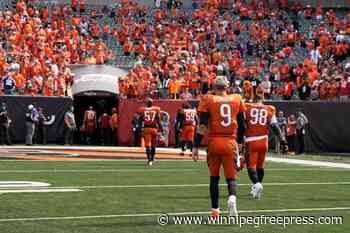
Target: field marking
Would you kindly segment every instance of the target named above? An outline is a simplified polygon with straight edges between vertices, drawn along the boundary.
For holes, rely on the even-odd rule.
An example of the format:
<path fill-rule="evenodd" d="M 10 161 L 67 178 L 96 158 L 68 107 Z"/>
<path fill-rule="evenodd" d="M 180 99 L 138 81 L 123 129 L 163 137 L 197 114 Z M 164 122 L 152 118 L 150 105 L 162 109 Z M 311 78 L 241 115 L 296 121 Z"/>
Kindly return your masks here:
<path fill-rule="evenodd" d="M 350 169 L 350 163 L 342 163 L 334 162 L 320 161 L 304 160 L 298 159 L 280 158 L 276 158 L 269 156 L 266 160 L 271 162 L 278 163 L 285 163 L 290 164 L 303 165 L 307 167 L 329 168 Z M 145 163 L 145 159 L 137 158 L 131 159 L 121 158 L 119 159 L 84 159 L 73 161 L 69 161 L 70 163 L 73 162 L 77 163 L 80 162 L 104 162 L 108 161 L 112 163 L 127 162 L 135 162 L 136 164 L 141 163 Z M 3 159 L 2 160 L 0 156 L 0 162 L 38 162 L 47 162 L 64 163 L 68 161 L 46 160 L 40 160 L 18 159 Z M 157 160 L 161 163 L 162 162 L 190 163 L 194 162 L 190 159 L 185 160 L 175 159 L 161 159 L 161 158 Z M 206 160 L 199 160 L 198 163 L 206 163 Z"/>
<path fill-rule="evenodd" d="M 163 213 L 145 213 L 141 214 L 128 214 L 106 215 L 80 216 L 53 217 L 49 217 L 27 218 L 18 218 L 0 219 L 0 222 L 8 222 L 29 221 L 33 221 L 56 220 L 68 220 L 91 219 L 112 218 L 135 217 L 156 217 Z M 250 210 L 242 210 L 238 213 L 269 213 L 292 212 L 303 212 L 326 211 L 349 210 L 350 210 L 350 207 L 335 207 L 331 208 L 313 208 L 291 209 L 272 209 Z M 168 215 L 172 216 L 193 215 L 197 215 L 208 214 L 211 212 L 205 211 L 198 212 L 184 212 L 168 213 Z M 223 211 L 223 213 L 227 213 L 227 211 Z"/>
<path fill-rule="evenodd" d="M 41 150 L 45 151 L 50 150 L 55 150 L 76 151 L 96 151 L 117 152 L 126 152 L 130 151 L 143 153 L 145 152 L 145 148 L 139 147 L 126 147 L 104 146 L 33 146 L 29 147 L 25 146 L 18 145 L 20 146 L 0 146 L 0 150 L 7 150 L 11 151 L 16 150 L 22 150 L 26 151 L 31 150 Z M 162 147 L 158 147 L 157 150 L 158 153 L 167 152 L 179 153 L 181 152 L 181 148 L 174 148 L 166 147 L 168 148 Z M 201 149 L 200 151 L 199 149 L 200 154 L 206 154 L 206 151 Z"/>
<path fill-rule="evenodd" d="M 34 170 L 0 170 L 0 173 L 98 173 L 125 172 L 179 172 L 186 171 L 197 172 L 196 168 L 192 169 L 187 168 L 181 169 L 170 169 L 164 168 L 160 169 L 156 168 L 157 169 L 151 168 L 144 168 L 142 169 L 70 169 L 56 169 L 48 170 L 50 169 Z M 266 171 L 348 171 L 347 169 L 343 169 L 339 168 L 338 169 L 326 168 L 295 168 L 297 169 L 289 168 L 274 168 L 268 169 L 267 167 Z"/>
<path fill-rule="evenodd" d="M 159 184 L 157 185 L 116 185 L 94 186 L 70 186 L 46 187 L 42 187 L 38 189 L 28 189 L 28 192 L 38 190 L 65 190 L 76 189 L 82 191 L 80 190 L 87 189 L 111 189 L 116 188 L 114 189 L 123 188 L 121 189 L 130 188 L 186 188 L 205 187 L 209 187 L 209 184 L 183 184 L 167 185 Z M 264 183 L 265 186 L 288 186 L 309 185 L 350 185 L 350 182 L 324 182 L 320 183 L 310 182 L 305 182 L 301 183 Z M 241 184 L 238 184 L 238 186 L 251 186 L 251 184 L 249 183 L 245 183 Z M 9 190 L 5 190 L 0 187 L 0 194 L 4 192 Z M 226 186 L 226 184 L 218 184 L 221 186 Z M 2 187 L 5 188 L 15 188 L 13 187 Z M 28 187 L 37 188 L 37 187 L 28 186 Z M 21 189 L 17 191 L 23 191 L 23 189 Z M 5 192 L 8 193 L 10 192 Z"/>
<path fill-rule="evenodd" d="M 87 189 L 98 189 L 117 188 L 172 188 L 185 187 L 183 188 L 190 187 L 209 187 L 209 184 L 176 184 L 168 185 L 158 184 L 154 184 L 152 185 L 112 185 L 90 186 L 73 186 L 53 187 L 56 188 L 62 188 L 66 189 L 70 188 Z M 284 186 L 303 185 L 350 185 L 350 182 L 318 182 L 320 183 L 314 182 L 297 182 L 295 183 L 265 183 L 262 185 L 267 186 Z M 238 184 L 238 186 L 251 186 L 251 184 L 249 183 L 244 183 L 242 184 Z M 218 184 L 221 186 L 227 186 L 227 184 Z"/>
<path fill-rule="evenodd" d="M 82 158 L 79 160 L 75 160 L 69 161 L 67 162 L 100 162 L 98 161 L 103 162 L 107 161 L 114 162 L 131 162 L 146 163 L 146 160 L 143 158 L 137 158 L 129 159 L 121 157 L 122 158 L 112 159 L 94 159 Z M 0 159 L 1 162 L 66 162 L 68 161 L 59 160 L 39 160 L 23 159 Z M 155 160 L 157 161 L 166 162 L 189 162 L 193 163 L 195 162 L 191 159 L 165 159 L 159 158 Z M 198 162 L 207 162 L 204 160 L 198 160 Z M 0 158 L 2 158 L 2 156 L 0 156 Z"/>
<path fill-rule="evenodd" d="M 51 188 L 46 188 L 44 189 L 27 189 L 9 190 L 1 190 L 0 188 L 0 194 L 15 193 L 53 193 L 70 192 L 80 192 L 84 190 L 79 189 L 75 189 L 69 188 L 71 189 Z"/>
<path fill-rule="evenodd" d="M 37 188 L 48 187 L 51 185 L 48 183 L 40 182 L 22 181 L 0 181 L 0 190 L 6 188 L 6 189 L 11 188 Z"/>
<path fill-rule="evenodd" d="M 281 158 L 267 157 L 267 160 L 270 161 L 279 163 L 283 163 L 299 165 L 305 165 L 321 167 L 342 168 L 349 169 L 350 169 L 350 164 L 334 162 L 318 161 L 307 160 L 297 159 Z"/>
<path fill-rule="evenodd" d="M 63 192 L 78 192 L 82 191 L 82 190 L 75 188 L 60 188 L 48 187 L 52 184 L 40 182 L 20 181 L 0 181 L 0 194 L 15 193 L 42 193 Z"/>
<path fill-rule="evenodd" d="M 143 169 L 115 169 L 87 170 L 74 170 L 76 169 L 71 170 L 67 169 L 61 170 L 54 170 L 56 169 L 50 170 L 0 170 L 0 173 L 76 173 L 85 172 L 90 173 L 107 172 L 105 173 L 112 172 L 160 172 L 158 171 L 167 172 L 175 172 L 180 171 L 178 172 L 185 171 L 197 171 L 193 169 L 165 169 L 167 168 L 161 169 L 145 168 Z"/>

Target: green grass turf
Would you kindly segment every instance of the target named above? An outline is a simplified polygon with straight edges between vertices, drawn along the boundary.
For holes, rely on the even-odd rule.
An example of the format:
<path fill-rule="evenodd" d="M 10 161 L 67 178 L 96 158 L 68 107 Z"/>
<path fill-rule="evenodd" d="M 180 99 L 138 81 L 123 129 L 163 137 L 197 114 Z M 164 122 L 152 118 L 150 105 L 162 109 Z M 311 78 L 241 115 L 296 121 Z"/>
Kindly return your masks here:
<path fill-rule="evenodd" d="M 201 212 L 210 210 L 208 187 L 144 187 L 130 188 L 120 187 L 118 188 L 92 188 L 76 193 L 48 193 L 4 194 L 0 195 L 1 204 L 0 213 L 0 219 L 106 215 L 161 213 L 190 212 Z M 205 162 L 177 161 L 157 161 L 154 167 L 146 168 L 144 161 L 66 161 L 62 162 L 46 161 L 0 161 L 0 181 L 36 181 L 47 182 L 55 186 L 95 186 L 168 184 L 172 185 L 189 184 L 208 184 L 208 173 Z M 158 226 L 156 216 L 144 217 L 123 217 L 90 219 L 44 220 L 28 222 L 23 221 L 15 222 L 0 222 L 0 233 L 66 233 L 70 232 L 93 233 L 156 233 L 165 232 L 178 233 L 182 232 L 191 233 L 237 232 L 276 233 L 282 232 L 293 233 L 339 233 L 350 232 L 350 210 L 333 210 L 331 211 L 315 211 L 272 213 L 263 213 L 267 215 L 286 215 L 321 216 L 328 215 L 344 217 L 344 225 L 291 225 L 286 228 L 278 225 L 266 225 L 258 227 L 250 226 L 239 227 L 231 225 L 178 225 L 172 224 L 165 226 Z M 268 162 L 263 196 L 262 200 L 250 200 L 247 195 L 249 190 L 249 186 L 239 186 L 238 203 L 239 210 L 287 209 L 350 207 L 350 185 L 339 184 L 325 185 L 300 185 L 272 186 L 267 183 L 322 182 L 350 182 L 350 172 L 346 170 L 300 166 Z M 220 186 L 221 206 L 226 210 L 226 186 Z M 239 184 L 248 184 L 249 180 L 244 170 L 240 175 Z M 252 213 L 248 215 L 260 215 L 260 213 Z"/>

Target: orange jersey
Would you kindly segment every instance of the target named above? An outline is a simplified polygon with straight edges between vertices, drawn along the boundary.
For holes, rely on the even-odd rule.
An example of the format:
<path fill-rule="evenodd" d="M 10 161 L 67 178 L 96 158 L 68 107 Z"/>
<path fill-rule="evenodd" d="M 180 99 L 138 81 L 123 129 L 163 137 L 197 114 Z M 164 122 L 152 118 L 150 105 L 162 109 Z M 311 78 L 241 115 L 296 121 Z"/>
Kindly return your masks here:
<path fill-rule="evenodd" d="M 192 141 L 193 143 L 195 131 L 195 126 L 189 125 L 185 125 L 182 130 L 181 139 L 184 141 Z"/>
<path fill-rule="evenodd" d="M 183 111 L 183 115 L 184 119 L 183 124 L 185 126 L 195 126 L 197 121 L 197 111 L 194 109 L 184 109 Z"/>
<path fill-rule="evenodd" d="M 139 109 L 139 113 L 141 114 L 143 121 L 143 126 L 149 128 L 157 128 L 157 120 L 161 119 L 160 118 L 160 113 L 161 109 L 159 107 L 153 106 L 151 107 L 143 107 Z"/>
<path fill-rule="evenodd" d="M 247 103 L 246 106 L 245 117 L 246 115 L 247 128 L 245 134 L 246 138 L 253 137 L 268 136 L 269 132 L 269 127 L 271 123 L 277 122 L 275 115 L 276 110 L 274 106 L 255 103 Z"/>
<path fill-rule="evenodd" d="M 240 95 L 231 95 L 219 96 L 210 94 L 203 97 L 199 104 L 198 111 L 201 112 L 205 112 L 209 113 L 209 137 L 225 137 L 236 138 L 237 134 L 237 116 L 240 112 L 244 112 L 245 108 L 244 104 Z"/>

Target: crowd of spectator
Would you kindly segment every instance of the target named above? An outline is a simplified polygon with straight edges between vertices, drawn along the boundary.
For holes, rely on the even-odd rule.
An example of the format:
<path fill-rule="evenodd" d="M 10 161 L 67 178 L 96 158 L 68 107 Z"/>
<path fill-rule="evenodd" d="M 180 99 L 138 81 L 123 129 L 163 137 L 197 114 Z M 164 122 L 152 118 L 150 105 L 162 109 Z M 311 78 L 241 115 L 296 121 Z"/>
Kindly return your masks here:
<path fill-rule="evenodd" d="M 53 95 L 63 96 L 69 94 L 73 78 L 70 65 L 75 64 L 115 64 L 119 56 L 134 59 L 129 75 L 121 79 L 119 86 L 122 98 L 135 98 L 142 99 L 149 95 L 155 98 L 192 99 L 209 92 L 216 77 L 220 75 L 226 75 L 230 82 L 230 90 L 234 93 L 241 93 L 248 99 L 252 98 L 257 90 L 262 91 L 267 99 L 337 100 L 347 100 L 350 92 L 350 13 L 346 12 L 337 13 L 331 9 L 323 9 L 321 5 L 315 8 L 299 3 L 290 3 L 286 0 L 267 1 L 263 0 L 242 1 L 236 0 L 211 0 L 193 1 L 192 9 L 184 9 L 181 1 L 161 1 L 155 1 L 155 7 L 150 7 L 127 0 L 121 0 L 116 7 L 90 8 L 83 1 L 72 0 L 71 5 L 45 6 L 37 6 L 29 0 L 19 0 L 14 10 L 0 11 L 0 74 L 2 78 L 2 90 L 4 94 Z M 117 47 L 121 48 L 120 53 L 113 51 Z"/>
<path fill-rule="evenodd" d="M 275 5 L 268 5 L 268 1 L 213 1 L 194 1 L 193 9 L 189 11 L 182 11 L 174 7 L 170 10 L 161 7 L 154 10 L 151 20 L 141 23 L 127 17 L 128 23 L 123 26 L 118 33 L 124 34 L 125 41 L 118 41 L 124 45 L 124 54 L 128 56 L 133 55 L 138 58 L 132 70 L 120 85 L 120 89 L 124 98 L 143 98 L 150 95 L 154 98 L 195 98 L 210 91 L 213 80 L 220 74 L 229 77 L 231 92 L 242 93 L 248 100 L 253 97 L 257 89 L 263 91 L 266 99 L 339 100 L 347 100 L 350 93 L 350 63 L 347 59 L 350 53 L 350 12 L 337 16 L 333 9 L 324 10 L 321 5 L 315 9 L 310 6 L 304 6 L 299 3 L 290 4 L 286 1 L 276 1 Z M 119 15 L 118 20 L 124 21 L 125 17 Z M 129 16 L 134 14 L 133 9 L 129 9 Z M 146 61 L 150 61 L 150 65 L 146 65 Z M 128 2 L 124 7 L 128 8 Z"/>
<path fill-rule="evenodd" d="M 74 13 L 74 5 L 76 1 L 72 1 L 72 6 L 63 5 L 51 8 L 48 6 L 40 7 L 36 6 L 29 0 L 19 0 L 16 5 L 14 10 L 7 9 L 0 12 L 0 76 L 2 77 L 1 90 L 4 94 L 30 95 L 61 96 L 69 95 L 73 77 L 70 67 L 71 64 L 76 64 L 80 63 L 89 64 L 103 64 L 111 54 L 100 36 L 100 32 L 94 15 L 83 17 L 78 14 Z M 84 11 L 84 1 L 81 1 L 81 5 L 80 10 Z"/>

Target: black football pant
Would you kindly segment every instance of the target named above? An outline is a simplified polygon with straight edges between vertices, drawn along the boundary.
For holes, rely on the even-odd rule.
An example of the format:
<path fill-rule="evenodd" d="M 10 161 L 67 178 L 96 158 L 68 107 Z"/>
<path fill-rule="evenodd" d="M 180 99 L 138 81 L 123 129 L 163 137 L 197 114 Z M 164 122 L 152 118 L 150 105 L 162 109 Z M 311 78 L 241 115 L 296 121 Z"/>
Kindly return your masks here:
<path fill-rule="evenodd" d="M 4 125 L 0 125 L 0 142 L 2 146 L 4 143 L 4 142 L 8 145 L 12 144 L 11 143 L 9 135 L 9 129 L 8 127 Z"/>
<path fill-rule="evenodd" d="M 303 130 L 297 130 L 297 142 L 298 148 L 297 146 L 298 151 L 297 149 L 297 154 L 303 154 L 305 151 L 305 146 L 304 137 Z"/>
<path fill-rule="evenodd" d="M 295 152 L 295 135 L 291 135 L 287 137 L 288 146 L 289 152 Z"/>

